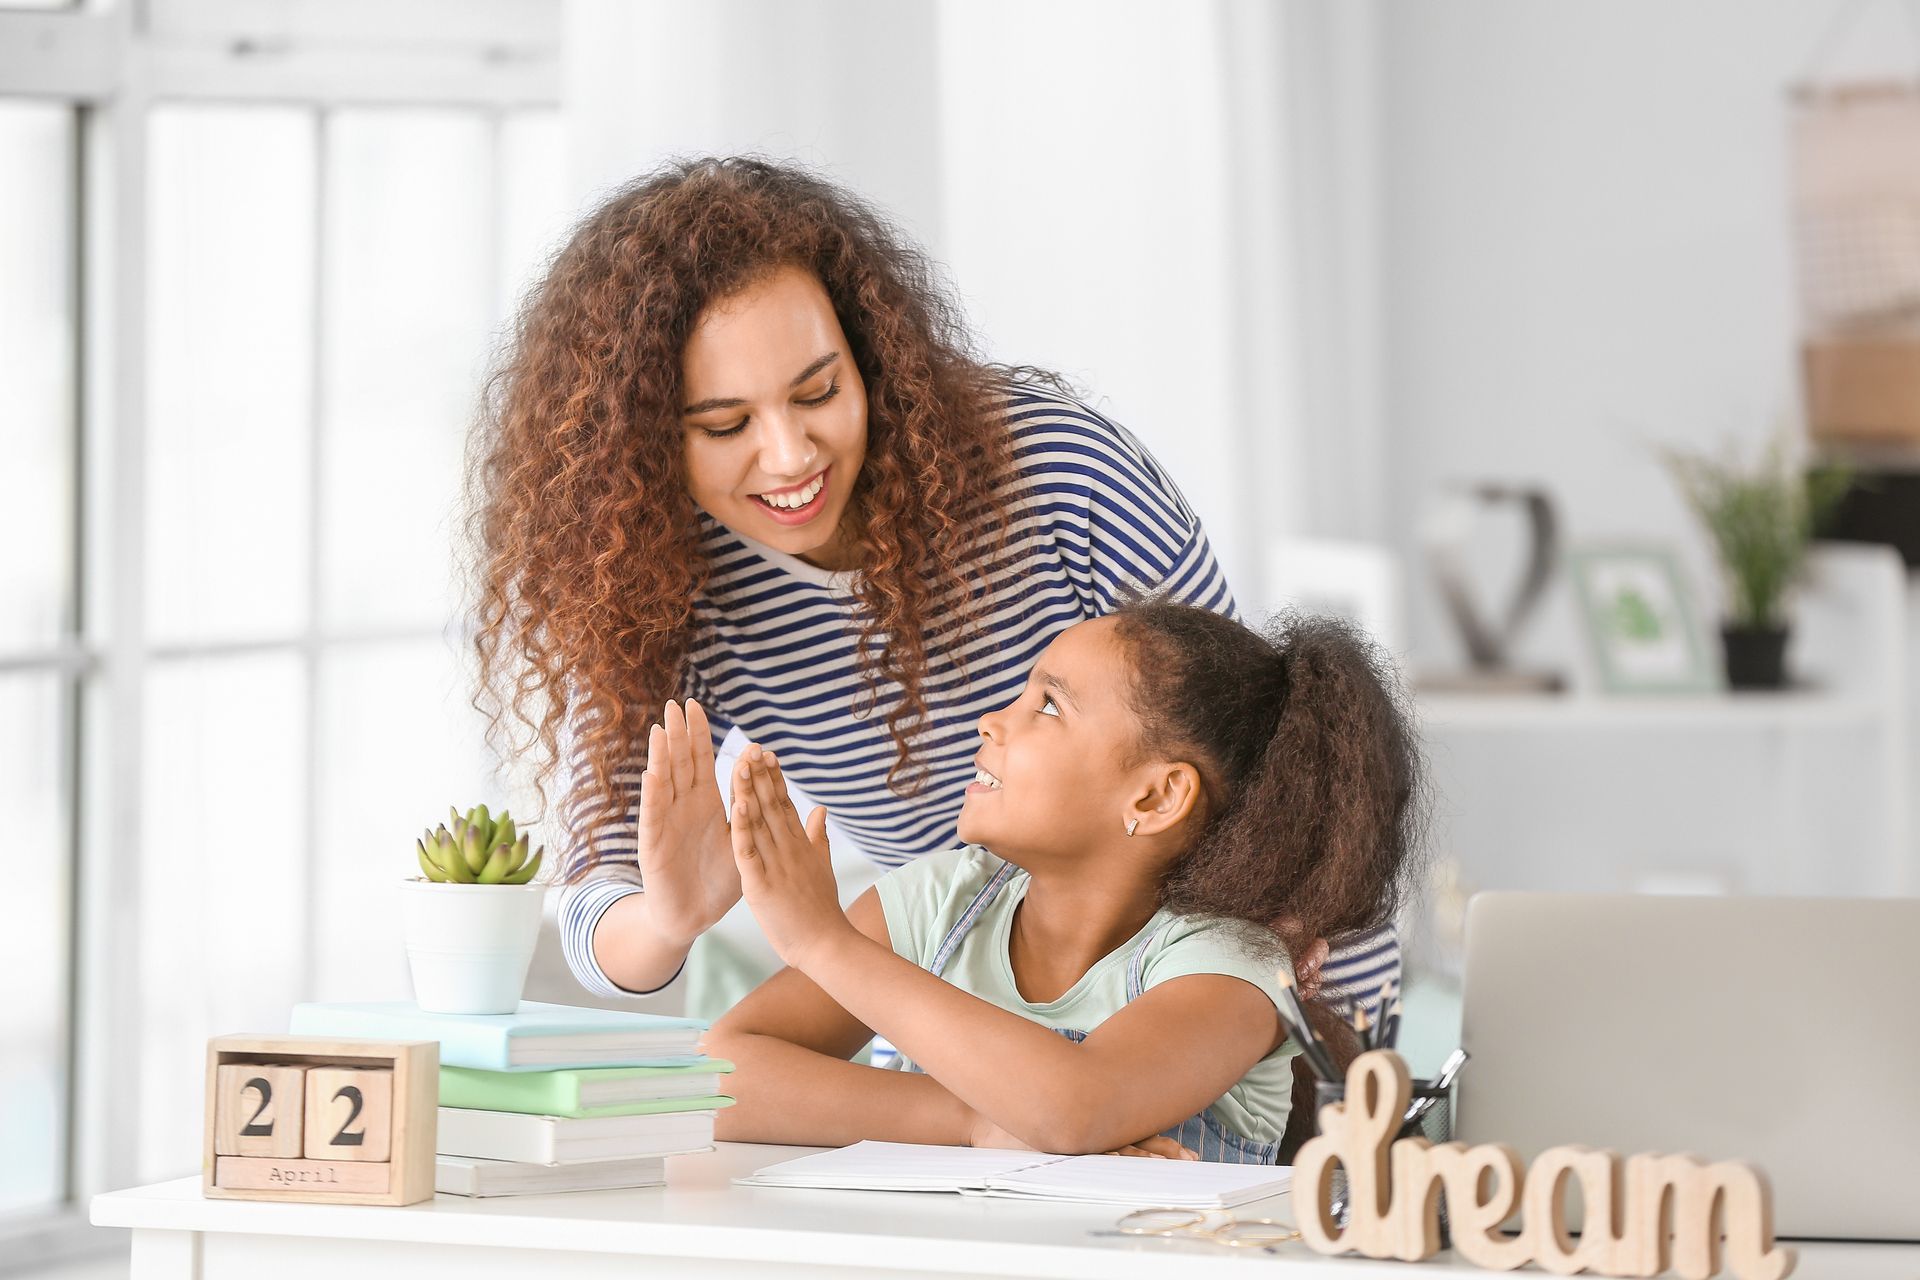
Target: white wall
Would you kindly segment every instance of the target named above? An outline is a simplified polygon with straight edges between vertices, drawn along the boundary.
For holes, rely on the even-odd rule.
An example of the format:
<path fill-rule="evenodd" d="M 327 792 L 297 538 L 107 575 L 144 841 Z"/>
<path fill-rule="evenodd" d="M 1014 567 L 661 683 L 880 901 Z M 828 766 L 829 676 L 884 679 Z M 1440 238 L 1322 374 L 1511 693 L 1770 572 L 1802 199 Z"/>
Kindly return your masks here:
<path fill-rule="evenodd" d="M 1401 553 L 1416 557 L 1420 514 L 1443 484 L 1462 477 L 1539 482 L 1556 494 L 1570 540 L 1656 539 L 1680 548 L 1710 628 L 1721 599 L 1706 543 L 1651 449 L 1654 442 L 1706 449 L 1736 442 L 1752 453 L 1772 431 L 1801 429 L 1786 89 L 1815 69 L 1825 77 L 1913 73 L 1920 64 L 1920 16 L 1909 5 L 1768 0 L 1556 0 L 1452 0 L 1448 4 L 1374 3 L 1376 121 L 1344 123 L 1347 145 L 1379 155 L 1378 231 L 1353 230 L 1380 262 L 1377 384 L 1383 388 L 1388 534 Z M 1460 861 L 1473 887 L 1630 889 L 1675 876 L 1756 892 L 1897 892 L 1911 887 L 1920 864 L 1903 805 L 1906 729 L 1882 712 L 1905 678 L 1886 658 L 1904 644 L 1890 626 L 1878 661 L 1822 662 L 1822 626 L 1868 641 L 1860 597 L 1823 620 L 1816 590 L 1788 659 L 1827 690 L 1803 724 L 1785 716 L 1604 721 L 1432 730 L 1429 757 L 1440 801 L 1434 848 Z M 1579 670 L 1586 659 L 1564 582 L 1522 647 L 1539 664 Z M 1418 666 L 1458 665 L 1462 654 L 1416 564 L 1411 637 Z M 1853 697 L 1875 715 L 1818 719 Z M 1482 564 L 1496 570 L 1490 528 Z"/>
<path fill-rule="evenodd" d="M 1250 6 L 1140 2 L 1031 4 L 1016 0 L 942 6 L 942 141 L 948 176 L 946 256 L 974 315 L 999 358 L 1045 364 L 1064 372 L 1149 444 L 1200 513 L 1237 591 L 1247 595 L 1258 555 L 1256 508 L 1279 520 L 1299 519 L 1302 475 L 1284 462 L 1297 429 L 1295 373 L 1275 332 L 1284 326 L 1283 225 L 1245 226 L 1254 184 L 1284 161 L 1277 148 L 1251 158 L 1240 143 L 1247 132 L 1271 133 L 1273 122 L 1235 117 L 1223 60 L 1235 39 L 1278 53 L 1279 29 Z M 1258 247 L 1272 254 L 1251 270 L 1244 260 Z"/>
<path fill-rule="evenodd" d="M 563 21 L 563 96 L 574 188 L 586 200 L 676 155 L 762 152 L 820 167 L 869 196 L 919 237 L 938 238 L 941 210 L 936 107 L 938 71 L 933 44 L 935 7 L 873 0 L 700 0 L 566 0 Z"/>
<path fill-rule="evenodd" d="M 1058 368 L 1152 448 L 1199 513 L 1242 600 L 1258 579 L 1265 530 L 1304 526 L 1309 470 L 1299 459 L 1301 386 L 1293 357 L 1291 264 L 1279 67 L 1285 38 L 1277 10 L 1259 0 L 1020 3 L 1010 0 L 908 4 L 823 0 L 783 5 L 734 0 L 698 5 L 568 0 L 564 90 L 577 192 L 586 197 L 677 153 L 763 151 L 820 166 L 888 209 L 946 265 L 991 356 Z"/>
<path fill-rule="evenodd" d="M 1704 544 L 1648 446 L 1652 441 L 1707 448 L 1738 438 L 1749 447 L 1799 414 L 1785 88 L 1803 74 L 1839 12 L 1858 20 L 1835 31 L 1822 67 L 1833 74 L 1878 68 L 1912 76 L 1920 47 L 1898 4 L 1808 4 L 1782 0 L 1563 0 L 1553 4 L 1458 0 L 1442 5 L 1377 5 L 1380 110 L 1382 311 L 1391 538 L 1411 555 L 1422 504 L 1450 478 L 1538 480 L 1555 492 L 1572 538 L 1653 537 L 1683 546 L 1703 605 L 1719 602 Z M 1460 657 L 1421 573 L 1414 576 L 1413 648 L 1427 661 Z M 1579 649 L 1566 590 L 1559 588 L 1528 649 L 1560 663 Z"/>

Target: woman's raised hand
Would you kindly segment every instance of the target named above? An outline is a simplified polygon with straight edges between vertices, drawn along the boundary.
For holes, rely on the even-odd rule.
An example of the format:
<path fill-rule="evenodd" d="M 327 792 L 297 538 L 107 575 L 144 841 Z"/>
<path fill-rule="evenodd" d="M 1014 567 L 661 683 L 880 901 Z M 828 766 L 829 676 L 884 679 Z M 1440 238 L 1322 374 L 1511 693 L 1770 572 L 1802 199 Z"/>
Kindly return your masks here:
<path fill-rule="evenodd" d="M 660 938 L 687 945 L 721 919 L 741 897 L 741 885 L 731 848 L 725 810 L 716 782 L 711 733 L 707 717 L 697 701 L 689 700 L 683 710 L 677 702 L 667 702 L 661 722 L 650 729 L 638 821 L 638 859 L 651 921 Z"/>

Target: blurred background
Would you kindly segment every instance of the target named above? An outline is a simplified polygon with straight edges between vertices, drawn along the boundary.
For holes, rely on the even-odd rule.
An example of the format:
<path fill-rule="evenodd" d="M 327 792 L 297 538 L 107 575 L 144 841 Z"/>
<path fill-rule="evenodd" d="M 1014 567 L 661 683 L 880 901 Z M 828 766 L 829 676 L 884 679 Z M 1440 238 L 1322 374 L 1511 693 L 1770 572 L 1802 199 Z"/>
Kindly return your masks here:
<path fill-rule="evenodd" d="M 1920 892 L 1913 739 L 1920 722 L 1920 595 L 1912 572 L 1920 465 L 1920 144 L 1920 14 L 1898 0 L 1284 0 L 706 0 L 144 0 L 0 4 L 0 797 L 13 855 L 1 906 L 0 1271 L 124 1276 L 125 1236 L 85 1225 L 91 1193 L 198 1172 L 206 1038 L 283 1029 L 292 1002 L 407 998 L 395 881 L 412 870 L 406 844 L 450 804 L 497 798 L 534 816 L 529 761 L 498 758 L 483 742 L 455 570 L 462 452 L 490 357 L 522 293 L 578 214 L 612 186 L 674 154 L 756 151 L 813 164 L 875 200 L 944 264 L 990 356 L 1058 368 L 1154 451 L 1202 517 L 1244 609 L 1329 608 L 1361 619 L 1393 650 L 1415 692 L 1436 790 L 1432 887 L 1408 919 L 1411 1057 L 1430 1067 L 1456 1034 L 1461 903 L 1478 888 L 1887 895 Z M 1720 623 L 1739 617 L 1740 542 L 1671 456 L 1761 469 L 1772 448 L 1789 552 L 1806 465 L 1847 468 L 1780 619 L 1791 627 L 1781 688 L 1729 688 Z M 587 1003 L 548 944 L 528 995 Z"/>

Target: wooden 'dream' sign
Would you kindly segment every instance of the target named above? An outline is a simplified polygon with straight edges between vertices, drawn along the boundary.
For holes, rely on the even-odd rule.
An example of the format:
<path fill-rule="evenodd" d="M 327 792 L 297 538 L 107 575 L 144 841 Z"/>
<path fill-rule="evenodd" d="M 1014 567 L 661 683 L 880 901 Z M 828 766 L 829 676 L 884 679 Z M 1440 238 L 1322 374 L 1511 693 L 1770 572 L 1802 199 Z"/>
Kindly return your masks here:
<path fill-rule="evenodd" d="M 1395 1140 L 1412 1092 L 1405 1061 L 1387 1050 L 1357 1057 L 1348 1070 L 1345 1101 L 1327 1104 L 1319 1112 L 1320 1135 L 1303 1144 L 1295 1159 L 1291 1190 L 1302 1239 L 1317 1252 L 1418 1261 L 1439 1251 L 1439 1197 L 1446 1195 L 1452 1247 L 1463 1258 L 1486 1269 L 1511 1270 L 1532 1261 L 1553 1274 L 1652 1277 L 1671 1269 L 1686 1280 L 1705 1280 L 1726 1265 L 1741 1280 L 1782 1280 L 1794 1270 L 1795 1251 L 1774 1245 L 1770 1187 L 1761 1171 L 1735 1160 L 1709 1164 L 1691 1155 L 1635 1155 L 1622 1162 L 1616 1153 L 1573 1145 L 1545 1150 L 1527 1171 L 1515 1149 L 1504 1144 L 1434 1146 L 1421 1137 Z M 1347 1171 L 1349 1222 L 1342 1228 L 1331 1214 L 1334 1165 Z M 1566 1190 L 1576 1180 L 1586 1206 L 1585 1228 L 1577 1240 L 1567 1228 Z M 1522 1211 L 1522 1230 L 1509 1238 L 1500 1229 L 1517 1208 Z"/>
<path fill-rule="evenodd" d="M 395 1205 L 416 1203 L 433 1197 L 437 1127 L 439 1045 L 435 1041 L 345 1040 L 313 1036 L 225 1036 L 209 1040 L 206 1125 L 202 1191 L 207 1197 Z"/>

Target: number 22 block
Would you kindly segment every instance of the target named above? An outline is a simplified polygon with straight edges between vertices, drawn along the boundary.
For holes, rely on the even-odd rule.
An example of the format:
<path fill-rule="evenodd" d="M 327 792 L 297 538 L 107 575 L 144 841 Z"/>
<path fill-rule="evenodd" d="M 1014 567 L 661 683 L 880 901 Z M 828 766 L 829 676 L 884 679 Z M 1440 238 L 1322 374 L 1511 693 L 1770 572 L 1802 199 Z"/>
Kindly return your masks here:
<path fill-rule="evenodd" d="M 392 1101 L 392 1070 L 314 1067 L 306 1072 L 305 1133 L 304 1157 L 311 1159 L 384 1162 L 390 1158 Z"/>

